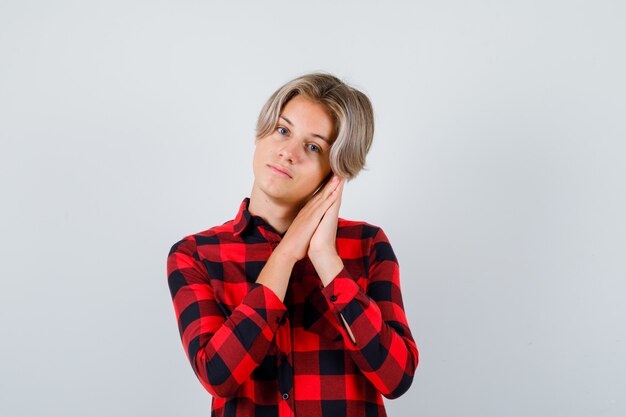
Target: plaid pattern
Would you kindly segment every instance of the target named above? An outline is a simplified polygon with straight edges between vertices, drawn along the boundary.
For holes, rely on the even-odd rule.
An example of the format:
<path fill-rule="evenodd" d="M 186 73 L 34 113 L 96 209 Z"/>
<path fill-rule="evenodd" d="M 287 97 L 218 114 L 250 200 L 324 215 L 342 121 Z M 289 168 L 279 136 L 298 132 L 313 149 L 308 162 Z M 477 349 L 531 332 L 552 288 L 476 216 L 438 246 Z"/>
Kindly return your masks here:
<path fill-rule="evenodd" d="M 168 281 L 183 345 L 194 372 L 204 387 L 213 397 L 212 416 L 263 417 L 277 416 L 336 417 L 340 416 L 371 417 L 386 415 L 381 394 L 388 398 L 398 397 L 410 387 L 418 361 L 418 351 L 408 326 L 401 298 L 398 263 L 387 238 L 381 229 L 366 223 L 338 219 L 337 249 L 345 268 L 324 288 L 308 258 L 295 263 L 284 303 L 268 288 L 255 282 L 268 257 L 282 238 L 269 224 L 247 210 L 249 199 L 245 198 L 235 219 L 224 224 L 184 238 L 172 246 L 167 261 Z M 356 344 L 349 336 L 338 313 L 344 317 L 354 336 Z"/>

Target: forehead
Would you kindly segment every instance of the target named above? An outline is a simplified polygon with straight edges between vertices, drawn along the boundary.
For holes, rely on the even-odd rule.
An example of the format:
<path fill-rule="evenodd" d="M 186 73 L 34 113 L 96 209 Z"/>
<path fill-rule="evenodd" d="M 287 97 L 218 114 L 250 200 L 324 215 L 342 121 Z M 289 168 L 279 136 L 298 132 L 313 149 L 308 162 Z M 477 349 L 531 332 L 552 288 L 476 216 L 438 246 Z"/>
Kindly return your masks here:
<path fill-rule="evenodd" d="M 328 108 L 324 105 L 307 97 L 301 95 L 297 95 L 288 101 L 283 108 L 280 114 L 280 118 L 287 121 L 296 128 L 308 134 L 322 137 L 330 143 L 334 138 L 335 127 L 334 118 Z"/>

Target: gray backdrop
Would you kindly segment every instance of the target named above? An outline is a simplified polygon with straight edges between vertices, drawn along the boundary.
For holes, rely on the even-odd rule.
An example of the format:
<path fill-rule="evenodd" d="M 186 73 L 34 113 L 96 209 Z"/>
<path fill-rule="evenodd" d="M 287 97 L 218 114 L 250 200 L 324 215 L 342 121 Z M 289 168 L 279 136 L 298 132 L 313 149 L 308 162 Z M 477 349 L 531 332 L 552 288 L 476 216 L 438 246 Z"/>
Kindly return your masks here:
<path fill-rule="evenodd" d="M 625 9 L 622 1 L 481 1 L 347 2 L 53 1 L 0 0 L 1 277 L 0 416 L 209 416 L 210 401 L 185 359 L 166 282 L 165 264 L 169 246 L 182 237 L 231 219 L 252 185 L 253 125 L 263 102 L 275 88 L 295 76 L 314 70 L 328 70 L 368 92 L 375 106 L 378 127 L 367 170 L 346 187 L 341 217 L 370 221 L 385 228 L 400 260 L 406 309 L 422 358 L 411 390 L 399 399 L 386 402 L 392 416 L 626 416 L 625 306 L 626 248 L 625 125 L 626 104 Z"/>

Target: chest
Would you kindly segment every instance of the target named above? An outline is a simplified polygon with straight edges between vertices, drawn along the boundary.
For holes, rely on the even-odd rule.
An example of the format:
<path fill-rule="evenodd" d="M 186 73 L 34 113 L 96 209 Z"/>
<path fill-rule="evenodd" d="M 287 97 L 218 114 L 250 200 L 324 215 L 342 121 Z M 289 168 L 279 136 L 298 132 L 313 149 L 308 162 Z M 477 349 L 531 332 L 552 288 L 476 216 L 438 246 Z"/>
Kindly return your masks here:
<path fill-rule="evenodd" d="M 252 288 L 277 244 L 265 242 L 252 245 L 232 244 L 223 244 L 213 250 L 200 254 L 202 262 L 207 270 L 208 282 L 213 291 L 216 301 L 229 311 L 238 306 L 246 295 Z M 293 317 L 297 317 L 298 313 L 302 313 L 307 299 L 315 296 L 322 288 L 321 280 L 307 257 L 295 264 L 290 276 L 288 289 L 284 302 Z M 367 291 L 367 284 L 369 264 L 369 257 L 361 254 L 352 247 L 343 247 L 339 246 L 338 252 L 344 263 L 346 269 L 363 290 Z"/>

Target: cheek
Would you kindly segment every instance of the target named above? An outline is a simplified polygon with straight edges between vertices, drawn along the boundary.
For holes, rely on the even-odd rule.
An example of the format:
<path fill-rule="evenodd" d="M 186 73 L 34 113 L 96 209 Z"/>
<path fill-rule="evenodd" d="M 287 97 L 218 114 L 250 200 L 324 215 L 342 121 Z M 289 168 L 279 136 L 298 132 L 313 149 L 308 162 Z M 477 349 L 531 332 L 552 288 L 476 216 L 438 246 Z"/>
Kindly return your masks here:
<path fill-rule="evenodd" d="M 258 146 L 256 146 L 253 155 L 253 167 L 255 167 L 258 165 L 259 155 L 259 150 Z"/>
<path fill-rule="evenodd" d="M 265 145 L 262 141 L 257 141 L 255 145 L 255 147 L 253 155 L 253 162 L 255 166 L 262 163 L 264 158 L 268 153 L 268 152 Z"/>
<path fill-rule="evenodd" d="M 331 165 L 322 163 L 317 166 L 314 174 L 310 175 L 311 181 L 315 186 L 316 187 L 318 187 L 326 178 L 331 172 L 330 166 Z"/>
<path fill-rule="evenodd" d="M 323 176 L 324 178 L 330 174 L 332 172 L 329 158 L 327 155 L 323 161 L 322 160 L 321 167 L 321 171 L 323 172 Z"/>

